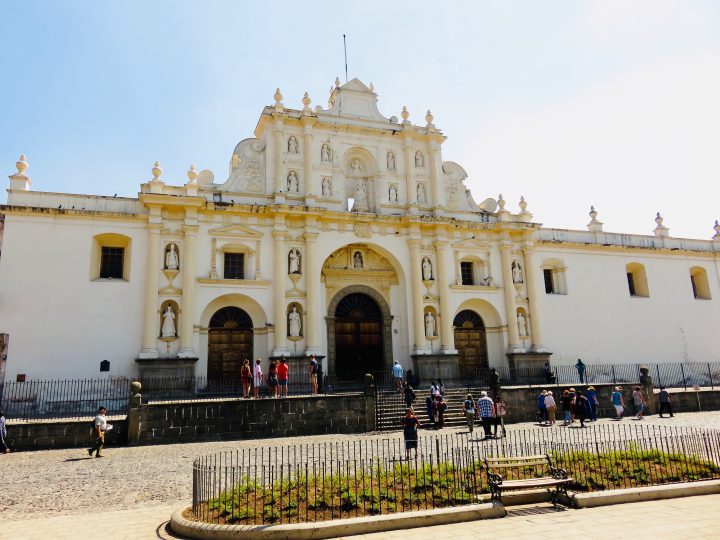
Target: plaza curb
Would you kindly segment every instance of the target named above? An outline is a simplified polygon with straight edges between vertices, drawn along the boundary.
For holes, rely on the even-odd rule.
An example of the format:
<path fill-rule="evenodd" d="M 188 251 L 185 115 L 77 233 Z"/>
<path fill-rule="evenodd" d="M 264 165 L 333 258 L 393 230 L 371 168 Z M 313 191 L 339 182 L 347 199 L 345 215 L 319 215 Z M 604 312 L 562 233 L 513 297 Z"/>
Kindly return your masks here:
<path fill-rule="evenodd" d="M 720 494 L 720 480 L 708 480 L 706 481 L 690 482 L 658 486 L 612 490 L 590 493 L 576 493 L 570 498 L 576 508 L 589 508 L 629 503 L 651 501 L 683 497 L 713 494 Z"/>
<path fill-rule="evenodd" d="M 222 525 L 191 521 L 183 517 L 184 508 L 174 511 L 170 521 L 170 527 L 174 533 L 194 539 L 204 540 L 211 539 L 252 539 L 275 540 L 291 538 L 295 540 L 315 540 L 395 530 L 441 525 L 486 519 L 502 518 L 506 516 L 505 506 L 498 503 L 485 503 L 452 508 L 397 513 L 379 516 L 361 517 L 320 522 L 273 525 Z"/>

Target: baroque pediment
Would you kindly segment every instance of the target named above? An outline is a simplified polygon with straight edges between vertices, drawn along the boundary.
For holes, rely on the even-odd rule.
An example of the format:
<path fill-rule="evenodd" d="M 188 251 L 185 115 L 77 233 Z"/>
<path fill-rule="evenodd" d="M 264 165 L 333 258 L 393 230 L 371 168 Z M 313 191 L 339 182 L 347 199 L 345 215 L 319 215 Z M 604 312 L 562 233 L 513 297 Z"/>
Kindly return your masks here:
<path fill-rule="evenodd" d="M 237 225 L 232 225 L 215 228 L 208 231 L 211 236 L 221 236 L 241 238 L 262 238 L 263 234 L 255 229 L 245 226 L 235 224 Z"/>
<path fill-rule="evenodd" d="M 455 249 L 459 249 L 481 251 L 487 251 L 491 250 L 491 245 L 486 242 L 476 239 L 467 239 L 465 240 L 459 241 L 452 244 Z"/>
<path fill-rule="evenodd" d="M 323 112 L 324 114 L 366 119 L 382 122 L 390 122 L 379 111 L 377 107 L 377 94 L 355 77 L 354 79 L 343 85 L 335 88 L 330 96 L 329 109 Z"/>
<path fill-rule="evenodd" d="M 260 193 L 265 191 L 265 152 L 266 144 L 262 139 L 250 138 L 242 141 L 236 146 L 231 157 L 228 181 L 218 187 L 218 191 L 253 193 Z"/>

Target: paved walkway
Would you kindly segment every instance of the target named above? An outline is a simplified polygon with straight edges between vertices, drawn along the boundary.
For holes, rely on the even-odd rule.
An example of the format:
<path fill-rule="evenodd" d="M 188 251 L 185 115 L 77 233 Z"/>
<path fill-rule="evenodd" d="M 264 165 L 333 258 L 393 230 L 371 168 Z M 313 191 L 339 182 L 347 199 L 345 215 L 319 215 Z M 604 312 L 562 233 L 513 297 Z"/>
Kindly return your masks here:
<path fill-rule="evenodd" d="M 415 540 L 476 540 L 480 538 L 506 538 L 534 540 L 562 536 L 591 539 L 662 539 L 691 538 L 695 540 L 720 538 L 720 495 L 702 496 L 577 510 L 567 509 L 556 510 L 550 505 L 529 506 L 510 508 L 508 517 L 494 520 L 486 520 L 423 528 L 370 534 L 345 538 L 349 540 L 380 540 L 411 537 Z M 96 537 L 106 540 L 165 540 L 181 538 L 168 531 L 166 525 L 173 508 L 173 505 L 159 505 L 152 508 L 91 513 L 80 516 L 58 516 L 28 521 L 3 521 L 0 525 L 0 540 L 71 540 Z"/>

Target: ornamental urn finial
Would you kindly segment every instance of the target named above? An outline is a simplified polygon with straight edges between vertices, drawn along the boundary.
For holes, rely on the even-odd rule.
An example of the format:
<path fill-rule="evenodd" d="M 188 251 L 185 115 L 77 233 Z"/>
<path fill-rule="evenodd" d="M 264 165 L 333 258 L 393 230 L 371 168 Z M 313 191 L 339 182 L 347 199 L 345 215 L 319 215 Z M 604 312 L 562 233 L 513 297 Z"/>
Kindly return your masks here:
<path fill-rule="evenodd" d="M 660 237 L 665 237 L 669 236 L 669 228 L 663 225 L 664 219 L 658 211 L 656 215 L 655 221 L 657 225 L 653 232 L 654 232 L 655 236 Z"/>
<path fill-rule="evenodd" d="M 720 225 L 718 221 L 719 220 L 715 220 L 714 228 L 715 234 L 713 237 L 714 240 L 720 240 Z"/>
<path fill-rule="evenodd" d="M 506 211 L 505 210 L 505 208 L 506 202 L 503 197 L 500 193 L 498 198 L 497 205 L 500 212 Z"/>
<path fill-rule="evenodd" d="M 189 169 L 187 172 L 187 176 L 188 178 L 190 183 L 196 183 L 198 176 L 195 165 L 191 164 Z"/>
<path fill-rule="evenodd" d="M 302 101 L 304 108 L 303 107 L 303 112 L 308 113 L 312 112 L 311 111 L 310 105 L 311 103 L 311 99 L 308 92 L 305 92 Z"/>
<path fill-rule="evenodd" d="M 434 127 L 434 124 L 432 123 L 434 118 L 430 110 L 428 110 L 426 114 L 425 118 L 427 125 L 426 127 Z"/>
<path fill-rule="evenodd" d="M 279 88 L 277 88 L 275 93 L 274 96 L 275 103 L 274 107 L 276 111 L 280 112 L 283 111 L 284 107 L 282 102 L 283 96 Z"/>
<path fill-rule="evenodd" d="M 591 204 L 589 215 L 591 219 L 587 226 L 588 230 L 592 232 L 602 232 L 603 223 L 596 219 L 598 214 L 594 207 Z"/>
<path fill-rule="evenodd" d="M 25 171 L 28 169 L 29 165 L 27 161 L 26 156 L 22 153 L 19 157 L 18 161 L 16 163 L 17 175 L 19 176 L 23 176 L 25 175 Z"/>
<path fill-rule="evenodd" d="M 524 198 L 524 196 L 521 196 L 519 204 L 519 206 L 521 210 L 521 212 L 525 212 L 527 208 L 527 203 Z"/>
<path fill-rule="evenodd" d="M 403 106 L 403 108 L 401 114 L 401 118 L 403 119 L 403 123 L 409 123 L 409 113 L 406 106 Z"/>
<path fill-rule="evenodd" d="M 340 87 L 341 83 L 341 82 L 339 78 L 340 77 L 336 77 L 335 83 L 335 87 L 338 88 Z"/>
<path fill-rule="evenodd" d="M 163 173 L 163 169 L 162 169 L 159 161 L 156 161 L 151 171 L 153 176 L 152 182 L 153 181 L 160 181 L 160 177 L 161 177 Z"/>

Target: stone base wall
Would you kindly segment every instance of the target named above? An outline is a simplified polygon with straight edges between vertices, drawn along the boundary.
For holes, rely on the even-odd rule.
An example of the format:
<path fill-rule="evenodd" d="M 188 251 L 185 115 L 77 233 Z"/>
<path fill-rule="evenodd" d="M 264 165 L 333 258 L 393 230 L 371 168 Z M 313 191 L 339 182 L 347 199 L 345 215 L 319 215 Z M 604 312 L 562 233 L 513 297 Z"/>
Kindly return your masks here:
<path fill-rule="evenodd" d="M 43 449 L 81 447 L 89 446 L 94 439 L 91 434 L 90 419 L 85 420 L 53 421 L 9 422 L 7 426 L 7 440 L 12 450 L 39 450 Z M 114 428 L 106 433 L 105 446 L 119 446 L 127 443 L 127 421 L 112 419 L 108 421 Z"/>
<path fill-rule="evenodd" d="M 303 397 L 293 397 L 282 399 L 239 399 L 219 401 L 201 401 L 188 403 L 143 405 L 140 410 L 139 444 L 150 444 L 215 440 L 311 435 L 331 433 L 360 433 L 374 429 L 374 418 L 370 419 L 366 413 L 366 397 L 361 394 L 339 396 Z"/>
<path fill-rule="evenodd" d="M 701 390 L 698 392 L 691 390 L 676 392 L 671 389 L 669 392 L 671 397 L 673 412 L 693 412 L 715 410 L 720 410 L 720 389 L 712 390 Z M 658 390 L 656 388 L 656 404 L 657 402 L 657 394 Z"/>

